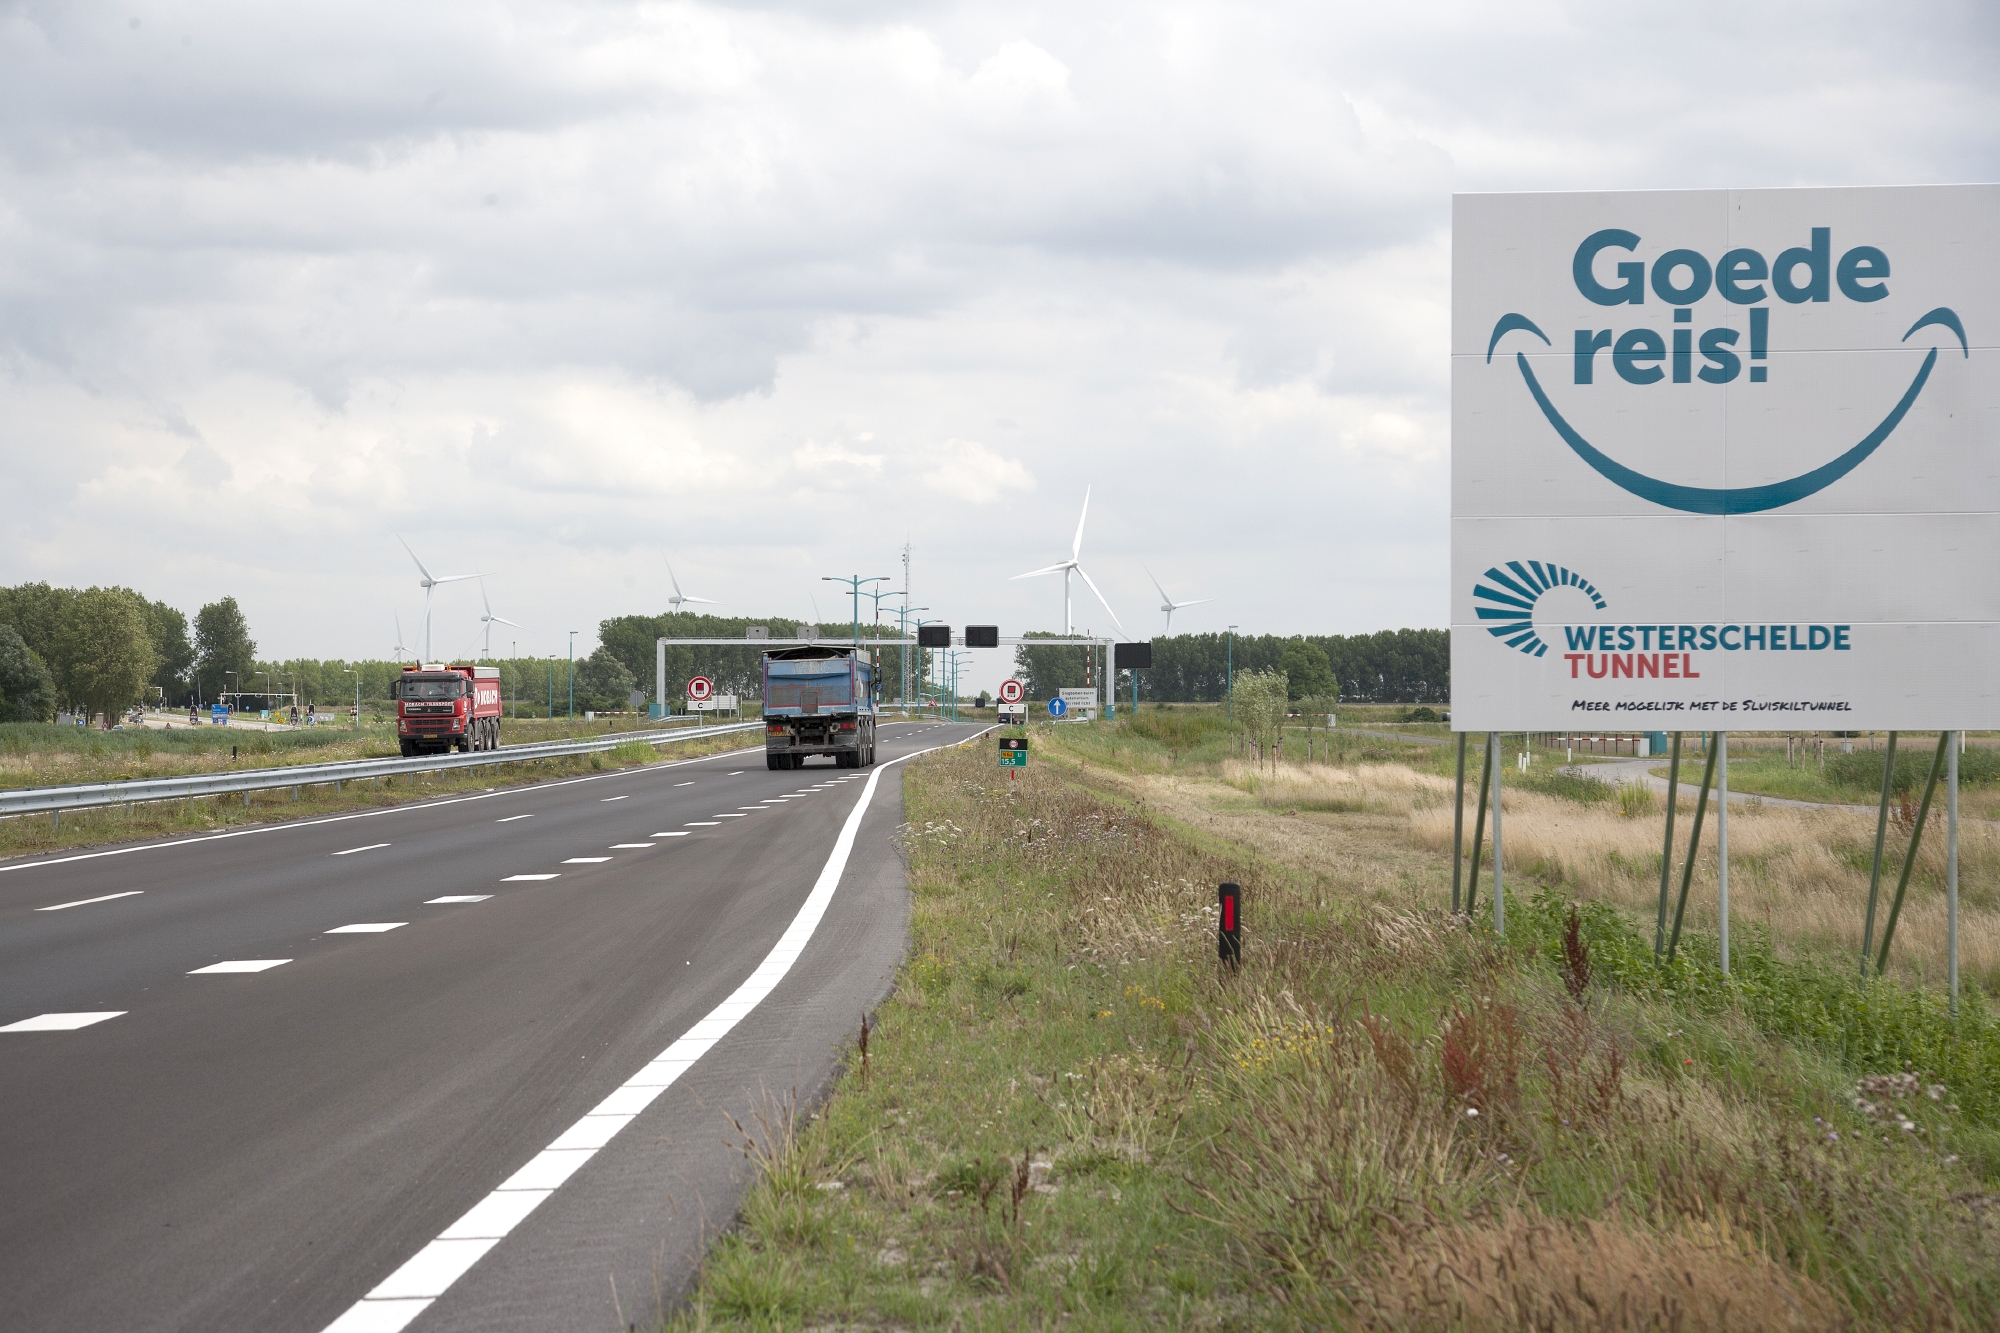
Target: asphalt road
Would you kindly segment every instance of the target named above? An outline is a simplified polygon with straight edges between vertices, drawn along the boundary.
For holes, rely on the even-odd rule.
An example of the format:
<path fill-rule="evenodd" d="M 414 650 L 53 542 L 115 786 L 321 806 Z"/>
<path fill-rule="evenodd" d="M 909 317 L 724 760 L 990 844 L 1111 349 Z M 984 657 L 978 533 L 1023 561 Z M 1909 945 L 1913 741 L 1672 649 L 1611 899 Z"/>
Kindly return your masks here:
<path fill-rule="evenodd" d="M 813 895 L 872 770 L 768 771 L 757 750 L 263 829 L 0 865 L 0 1329 L 347 1330 L 607 1330 L 656 1317 L 684 1292 L 705 1242 L 732 1219 L 749 1169 L 725 1115 L 750 1124 L 765 1097 L 812 1096 L 888 982 L 904 946 L 908 899 L 892 835 L 901 820 L 900 766 L 882 769 L 841 874 Z M 884 725 L 880 761 L 977 734 L 977 725 Z M 769 991 L 704 1052 L 693 1039 L 760 975 Z M 692 1054 L 615 1115 L 663 1053 Z M 806 940 L 795 959 L 771 955 L 785 938 Z M 73 1028 L 49 1015 L 116 1015 Z"/>

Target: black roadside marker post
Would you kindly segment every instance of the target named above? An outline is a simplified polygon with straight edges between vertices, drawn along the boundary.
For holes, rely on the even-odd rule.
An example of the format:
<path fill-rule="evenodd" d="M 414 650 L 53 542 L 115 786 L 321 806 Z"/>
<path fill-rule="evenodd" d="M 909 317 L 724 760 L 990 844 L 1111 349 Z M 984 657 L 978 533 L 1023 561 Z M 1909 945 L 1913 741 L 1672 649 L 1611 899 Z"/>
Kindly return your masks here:
<path fill-rule="evenodd" d="M 1233 970 L 1240 965 L 1241 954 L 1240 903 L 1241 886 L 1234 882 L 1222 882 L 1219 887 L 1218 958 Z"/>

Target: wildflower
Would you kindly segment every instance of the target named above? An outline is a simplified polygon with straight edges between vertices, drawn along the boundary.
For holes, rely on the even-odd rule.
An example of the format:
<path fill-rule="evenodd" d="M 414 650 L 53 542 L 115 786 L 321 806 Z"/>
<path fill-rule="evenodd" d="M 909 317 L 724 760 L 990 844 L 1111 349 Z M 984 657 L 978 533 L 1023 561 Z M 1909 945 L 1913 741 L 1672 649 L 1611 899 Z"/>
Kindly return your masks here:
<path fill-rule="evenodd" d="M 1468 1107 L 1466 1112 L 1467 1118 L 1477 1118 L 1479 1114 L 1478 1108 L 1473 1107 Z"/>

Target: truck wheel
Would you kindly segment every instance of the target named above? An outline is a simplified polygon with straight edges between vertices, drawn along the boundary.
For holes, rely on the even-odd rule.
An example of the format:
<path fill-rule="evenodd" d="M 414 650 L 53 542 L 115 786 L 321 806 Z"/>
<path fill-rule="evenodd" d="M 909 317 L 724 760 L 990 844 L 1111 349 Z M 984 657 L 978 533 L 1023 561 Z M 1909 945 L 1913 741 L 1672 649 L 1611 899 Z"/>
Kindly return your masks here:
<path fill-rule="evenodd" d="M 774 771 L 781 769 L 780 756 L 773 754 L 767 754 L 767 769 Z"/>
<path fill-rule="evenodd" d="M 416 752 L 413 743 L 407 740 L 403 740 L 399 742 L 400 753 L 402 757 L 413 757 Z"/>

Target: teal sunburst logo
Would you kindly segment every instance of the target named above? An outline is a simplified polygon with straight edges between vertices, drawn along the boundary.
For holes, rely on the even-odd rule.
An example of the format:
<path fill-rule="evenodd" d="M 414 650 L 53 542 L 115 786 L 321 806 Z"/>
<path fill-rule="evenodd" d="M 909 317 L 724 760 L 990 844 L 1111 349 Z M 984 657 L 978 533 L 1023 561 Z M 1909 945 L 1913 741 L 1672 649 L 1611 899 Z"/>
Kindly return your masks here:
<path fill-rule="evenodd" d="M 1540 657 L 1548 652 L 1533 625 L 1533 608 L 1542 595 L 1556 587 L 1573 587 L 1589 597 L 1598 610 L 1606 610 L 1606 601 L 1588 581 L 1553 562 L 1506 561 L 1512 576 L 1498 567 L 1489 568 L 1474 589 L 1474 598 L 1497 605 L 1481 605 L 1475 609 L 1479 620 L 1497 622 L 1487 626 L 1488 632 L 1528 655 Z"/>

